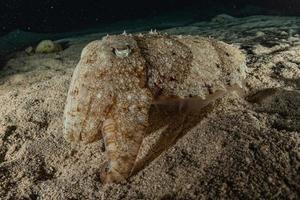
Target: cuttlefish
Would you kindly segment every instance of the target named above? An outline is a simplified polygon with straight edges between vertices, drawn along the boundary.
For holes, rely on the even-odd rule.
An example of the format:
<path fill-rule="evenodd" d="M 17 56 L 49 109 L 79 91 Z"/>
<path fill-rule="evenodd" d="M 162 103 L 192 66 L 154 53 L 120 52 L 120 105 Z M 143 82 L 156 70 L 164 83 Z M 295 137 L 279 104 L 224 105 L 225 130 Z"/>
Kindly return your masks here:
<path fill-rule="evenodd" d="M 90 43 L 83 49 L 80 60 L 73 74 L 64 111 L 64 138 L 71 142 L 79 142 L 88 143 L 96 141 L 102 138 L 104 140 L 107 162 L 102 165 L 101 180 L 105 183 L 117 183 L 128 179 L 131 175 L 142 142 L 145 136 L 145 131 L 149 124 L 149 112 L 151 105 L 173 103 L 178 104 L 182 107 L 193 104 L 192 108 L 201 110 L 205 106 L 219 98 L 230 91 L 243 88 L 243 81 L 246 75 L 245 57 L 238 49 L 231 45 L 213 39 L 196 36 L 184 36 L 160 34 L 151 32 L 151 34 L 118 35 L 106 36 Z M 196 102 L 202 101 L 201 105 Z"/>

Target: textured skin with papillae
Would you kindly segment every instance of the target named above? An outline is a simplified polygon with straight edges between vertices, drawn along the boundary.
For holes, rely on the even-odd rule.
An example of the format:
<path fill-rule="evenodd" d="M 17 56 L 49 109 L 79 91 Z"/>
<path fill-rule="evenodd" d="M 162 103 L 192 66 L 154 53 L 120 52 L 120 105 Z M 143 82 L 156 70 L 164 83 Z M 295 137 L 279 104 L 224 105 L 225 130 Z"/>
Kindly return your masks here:
<path fill-rule="evenodd" d="M 152 104 L 167 104 L 171 103 L 180 104 L 180 106 L 191 107 L 200 109 L 230 91 L 242 88 L 246 68 L 244 55 L 235 47 L 213 39 L 194 36 L 173 36 L 161 34 L 141 34 L 137 35 L 119 35 L 107 36 L 100 40 L 91 42 L 83 49 L 80 60 L 74 72 L 67 98 L 64 115 L 64 136 L 68 141 L 89 143 L 104 138 L 107 161 L 102 167 L 101 178 L 104 183 L 120 182 L 130 177 L 141 144 L 145 136 L 144 132 L 148 125 L 148 113 Z M 203 103 L 197 107 L 198 100 Z"/>

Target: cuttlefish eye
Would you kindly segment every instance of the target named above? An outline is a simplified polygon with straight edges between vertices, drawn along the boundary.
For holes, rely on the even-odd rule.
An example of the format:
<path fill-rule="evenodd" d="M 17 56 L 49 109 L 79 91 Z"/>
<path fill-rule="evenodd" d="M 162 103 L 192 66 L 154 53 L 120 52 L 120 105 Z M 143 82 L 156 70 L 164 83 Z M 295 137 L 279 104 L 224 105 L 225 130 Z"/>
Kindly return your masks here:
<path fill-rule="evenodd" d="M 128 57 L 131 52 L 131 49 L 129 45 L 127 45 L 123 47 L 113 48 L 113 52 L 116 56 L 121 58 Z"/>

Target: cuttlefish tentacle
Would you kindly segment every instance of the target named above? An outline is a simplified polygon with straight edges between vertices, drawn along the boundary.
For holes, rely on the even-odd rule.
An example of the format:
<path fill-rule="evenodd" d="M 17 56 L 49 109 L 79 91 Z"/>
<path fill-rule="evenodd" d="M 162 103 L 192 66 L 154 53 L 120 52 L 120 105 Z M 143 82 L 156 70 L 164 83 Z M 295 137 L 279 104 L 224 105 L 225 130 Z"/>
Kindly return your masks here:
<path fill-rule="evenodd" d="M 104 140 L 107 161 L 102 168 L 101 173 L 101 179 L 103 183 L 120 182 L 127 179 L 131 173 L 137 157 L 140 147 L 145 135 L 145 130 L 148 126 L 148 112 L 150 108 L 152 96 L 147 88 L 139 88 L 134 83 L 132 88 L 135 92 L 127 88 L 126 91 L 120 92 L 116 99 L 115 103 L 109 114 L 106 117 L 102 125 L 102 136 Z M 116 90 L 123 90 L 123 87 L 117 87 Z"/>

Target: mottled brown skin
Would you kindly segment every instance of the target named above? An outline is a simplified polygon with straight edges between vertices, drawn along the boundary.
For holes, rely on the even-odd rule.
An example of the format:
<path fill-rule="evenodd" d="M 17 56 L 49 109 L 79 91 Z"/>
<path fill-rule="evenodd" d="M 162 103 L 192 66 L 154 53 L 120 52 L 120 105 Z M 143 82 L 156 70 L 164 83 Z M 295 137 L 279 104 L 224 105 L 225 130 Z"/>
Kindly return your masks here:
<path fill-rule="evenodd" d="M 236 49 L 227 44 L 210 39 L 188 36 L 183 37 L 154 34 L 146 35 L 120 35 L 104 37 L 101 41 L 95 41 L 86 46 L 81 54 L 81 59 L 74 72 L 68 95 L 64 116 L 64 135 L 67 140 L 73 142 L 81 141 L 87 143 L 92 142 L 103 137 L 108 161 L 102 166 L 101 178 L 104 183 L 120 182 L 130 177 L 141 144 L 148 124 L 148 116 L 151 104 L 164 104 L 171 101 L 196 105 L 197 99 L 207 104 L 221 96 L 231 89 L 241 85 L 245 75 L 244 56 Z"/>
<path fill-rule="evenodd" d="M 110 182 L 119 181 L 120 177 L 127 178 L 133 165 L 143 138 L 143 133 L 148 124 L 148 110 L 151 104 L 152 99 L 152 95 L 150 91 L 146 86 L 146 80 L 145 61 L 141 55 L 135 41 L 131 38 L 120 36 L 108 37 L 99 42 L 91 43 L 83 52 L 82 58 L 74 74 L 69 93 L 67 103 L 65 114 L 65 137 L 71 141 L 78 141 L 91 142 L 100 137 L 101 129 L 106 130 L 102 132 L 103 137 L 107 139 L 110 132 L 108 128 L 103 128 L 103 124 L 108 122 L 113 125 L 114 140 L 106 140 L 105 145 L 108 150 L 109 168 L 107 171 L 107 176 L 103 177 L 104 182 Z M 129 58 L 120 58 L 115 56 L 113 47 L 116 40 L 120 40 L 120 44 L 129 45 L 131 50 L 131 54 Z M 103 53 L 104 60 L 99 61 L 95 59 L 98 51 Z M 120 173 L 117 179 L 115 173 L 111 173 L 111 171 Z M 91 122 L 95 126 L 90 126 Z M 114 148 L 111 150 L 113 144 L 114 142 Z"/>

